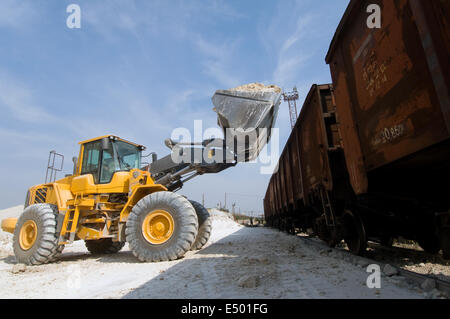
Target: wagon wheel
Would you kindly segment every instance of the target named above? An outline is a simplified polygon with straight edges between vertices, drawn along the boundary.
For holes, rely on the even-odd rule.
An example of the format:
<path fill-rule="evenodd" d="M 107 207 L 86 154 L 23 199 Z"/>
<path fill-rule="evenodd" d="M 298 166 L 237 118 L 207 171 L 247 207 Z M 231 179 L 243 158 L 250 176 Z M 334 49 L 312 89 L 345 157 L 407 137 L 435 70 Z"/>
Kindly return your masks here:
<path fill-rule="evenodd" d="M 394 238 L 390 236 L 386 235 L 383 235 L 380 240 L 380 244 L 384 247 L 385 247 L 389 248 L 393 246 L 394 242 Z"/>
<path fill-rule="evenodd" d="M 426 252 L 430 254 L 437 254 L 440 250 L 441 249 L 440 244 L 440 239 L 436 234 L 432 233 L 425 233 L 417 240 L 421 248 Z"/>
<path fill-rule="evenodd" d="M 344 240 L 348 247 L 351 252 L 357 255 L 362 255 L 366 251 L 367 245 L 367 237 L 364 225 L 361 219 L 358 215 L 354 213 L 347 209 L 344 214 L 344 219 L 345 233 Z"/>
<path fill-rule="evenodd" d="M 288 233 L 291 235 L 295 235 L 295 225 L 293 219 L 289 219 Z"/>

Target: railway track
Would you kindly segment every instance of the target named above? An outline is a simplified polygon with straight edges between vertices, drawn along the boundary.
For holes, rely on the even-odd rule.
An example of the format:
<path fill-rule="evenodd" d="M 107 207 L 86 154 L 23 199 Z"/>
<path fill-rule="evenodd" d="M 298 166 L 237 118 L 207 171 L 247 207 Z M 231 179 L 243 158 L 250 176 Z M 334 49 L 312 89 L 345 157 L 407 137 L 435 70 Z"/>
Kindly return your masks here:
<path fill-rule="evenodd" d="M 335 256 L 349 262 L 360 265 L 378 264 L 383 269 L 388 264 L 379 260 L 369 258 L 355 255 L 344 248 L 331 248 L 320 240 L 314 237 L 307 237 L 297 234 L 297 237 L 307 245 L 328 251 L 334 251 Z M 443 293 L 448 298 L 450 298 L 450 281 L 445 280 L 434 275 L 428 275 L 419 273 L 404 269 L 398 266 L 389 263 L 389 265 L 395 268 L 400 276 L 402 276 L 412 283 L 420 287 L 425 281 L 430 280 L 434 281 L 436 289 Z M 388 248 L 392 250 L 396 248 Z"/>

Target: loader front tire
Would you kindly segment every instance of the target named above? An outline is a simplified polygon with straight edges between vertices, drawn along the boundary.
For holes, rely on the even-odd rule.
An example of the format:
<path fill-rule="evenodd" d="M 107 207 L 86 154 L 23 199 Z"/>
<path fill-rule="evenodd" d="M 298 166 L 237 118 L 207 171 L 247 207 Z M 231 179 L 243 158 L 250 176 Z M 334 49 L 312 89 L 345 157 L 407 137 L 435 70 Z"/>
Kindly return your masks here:
<path fill-rule="evenodd" d="M 144 262 L 153 262 L 174 260 L 183 257 L 186 252 L 189 251 L 196 238 L 198 231 L 198 219 L 194 208 L 188 200 L 182 196 L 171 192 L 162 191 L 150 194 L 140 200 L 133 208 L 127 220 L 125 231 L 126 239 L 133 254 L 140 260 Z"/>
<path fill-rule="evenodd" d="M 124 247 L 125 243 L 126 242 L 113 242 L 111 238 L 101 238 L 103 239 L 91 240 L 87 240 L 85 241 L 85 245 L 88 251 L 92 254 L 113 254 L 117 253 Z"/>
<path fill-rule="evenodd" d="M 58 245 L 58 237 L 56 232 L 57 226 L 57 219 L 58 211 L 56 205 L 46 204 L 35 204 L 27 207 L 19 218 L 15 228 L 13 239 L 13 247 L 16 259 L 20 263 L 31 265 L 38 265 L 47 263 L 54 260 L 57 257 L 64 247 Z"/>
<path fill-rule="evenodd" d="M 206 208 L 202 205 L 196 201 L 190 200 L 190 202 L 194 208 L 196 212 L 198 219 L 198 224 L 199 224 L 197 236 L 190 250 L 198 250 L 202 248 L 209 240 L 212 228 L 212 220 L 210 215 Z"/>

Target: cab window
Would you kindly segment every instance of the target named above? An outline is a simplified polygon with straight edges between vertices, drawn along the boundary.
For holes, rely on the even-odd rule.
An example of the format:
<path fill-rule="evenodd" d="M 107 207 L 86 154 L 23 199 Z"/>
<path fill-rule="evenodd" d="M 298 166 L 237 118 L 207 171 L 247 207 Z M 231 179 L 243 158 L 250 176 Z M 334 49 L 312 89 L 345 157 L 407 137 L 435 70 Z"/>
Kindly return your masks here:
<path fill-rule="evenodd" d="M 94 142 L 88 143 L 84 145 L 83 163 L 82 164 L 81 175 L 88 174 L 92 174 L 94 178 L 95 183 L 98 183 L 98 177 L 99 165 L 101 149 L 101 144 L 98 140 Z"/>
<path fill-rule="evenodd" d="M 100 179 L 100 183 L 108 183 L 111 181 L 115 171 L 117 170 L 117 164 L 115 160 L 114 159 L 114 153 L 112 147 L 108 148 L 110 149 L 104 150 L 103 149 L 102 160 Z"/>

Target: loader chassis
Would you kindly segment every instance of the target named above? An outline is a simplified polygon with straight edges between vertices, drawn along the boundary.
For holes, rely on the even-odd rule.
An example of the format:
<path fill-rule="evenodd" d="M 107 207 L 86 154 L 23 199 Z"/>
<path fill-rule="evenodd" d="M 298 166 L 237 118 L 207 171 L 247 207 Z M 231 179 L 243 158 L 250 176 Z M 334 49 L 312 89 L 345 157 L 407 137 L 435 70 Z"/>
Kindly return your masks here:
<path fill-rule="evenodd" d="M 126 231 L 134 238 L 136 249 L 135 255 L 143 261 L 173 260 L 182 256 L 195 241 L 199 226 L 196 210 L 186 198 L 168 191 L 164 185 L 155 183 L 150 172 L 141 168 L 141 152 L 145 147 L 126 141 L 115 136 L 104 136 L 94 139 L 81 142 L 78 160 L 75 161 L 74 174 L 56 181 L 31 187 L 27 194 L 24 213 L 18 220 L 8 219 L 2 221 L 2 227 L 5 231 L 14 232 L 14 244 L 16 256 L 20 262 L 31 264 L 40 264 L 53 260 L 58 251 L 62 251 L 65 245 L 77 240 L 84 240 L 89 251 L 94 252 L 102 251 L 106 253 L 119 251 L 127 239 Z M 158 249 L 158 255 L 141 251 L 146 244 L 148 249 Z M 55 225 L 54 229 L 50 227 L 43 232 L 43 227 L 39 223 L 45 219 L 45 225 Z M 130 214 L 133 214 L 133 225 L 126 225 Z M 184 246 L 184 251 L 175 250 L 171 245 Z M 37 247 L 46 241 L 53 244 L 48 247 Z M 203 239 L 210 236 L 201 233 Z M 185 236 L 186 227 L 191 227 Z M 135 205 L 141 201 L 139 209 Z"/>
<path fill-rule="evenodd" d="M 119 223 L 125 223 L 130 210 L 128 205 L 134 205 L 141 198 L 153 192 L 167 190 L 163 185 L 155 185 L 149 173 L 139 169 L 140 165 L 142 146 L 131 143 L 118 138 L 109 136 L 81 142 L 79 160 L 77 161 L 76 174 L 50 184 L 35 186 L 31 190 L 27 205 L 37 203 L 47 203 L 56 205 L 59 210 L 59 219 L 63 221 L 58 223 L 59 245 L 71 243 L 76 239 L 90 240 L 105 238 L 110 238 L 114 241 L 124 241 L 118 230 L 124 227 Z"/>

